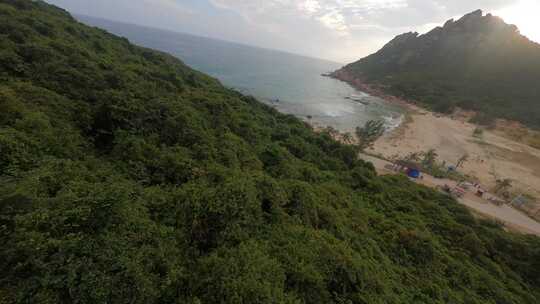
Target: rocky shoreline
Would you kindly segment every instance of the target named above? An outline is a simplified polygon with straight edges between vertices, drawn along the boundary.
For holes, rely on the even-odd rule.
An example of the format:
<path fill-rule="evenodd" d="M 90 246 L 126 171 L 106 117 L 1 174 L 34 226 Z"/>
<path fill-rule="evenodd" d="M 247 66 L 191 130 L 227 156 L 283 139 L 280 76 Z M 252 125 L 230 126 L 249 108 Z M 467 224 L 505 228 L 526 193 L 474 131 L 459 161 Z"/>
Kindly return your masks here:
<path fill-rule="evenodd" d="M 327 75 L 330 77 L 347 83 L 353 87 L 361 91 L 380 98 L 385 100 L 385 101 L 403 106 L 407 108 L 416 107 L 415 102 L 386 93 L 382 87 L 378 85 L 374 84 L 370 84 L 363 80 L 359 78 L 355 77 L 345 69 L 341 69 Z"/>

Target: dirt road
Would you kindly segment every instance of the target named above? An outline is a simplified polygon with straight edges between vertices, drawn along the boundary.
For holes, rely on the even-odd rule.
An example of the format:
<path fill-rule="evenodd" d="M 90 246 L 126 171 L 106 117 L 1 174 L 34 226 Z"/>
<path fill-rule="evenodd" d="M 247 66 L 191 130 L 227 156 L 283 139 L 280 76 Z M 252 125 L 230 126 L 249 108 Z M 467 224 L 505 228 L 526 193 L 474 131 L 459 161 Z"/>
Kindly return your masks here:
<path fill-rule="evenodd" d="M 521 212 L 507 205 L 497 206 L 476 196 L 471 193 L 467 193 L 464 197 L 457 201 L 476 212 L 484 216 L 495 219 L 503 223 L 507 228 L 521 232 L 533 234 L 540 236 L 540 223 L 530 218 Z M 361 154 L 360 157 L 365 160 L 373 163 L 379 174 L 396 174 L 396 172 L 384 168 L 393 164 L 389 162 L 372 156 Z M 452 187 L 456 185 L 455 181 L 444 179 L 437 179 L 431 176 L 424 174 L 424 178 L 415 181 L 426 186 L 435 188 L 437 186 L 442 186 L 446 184 Z"/>

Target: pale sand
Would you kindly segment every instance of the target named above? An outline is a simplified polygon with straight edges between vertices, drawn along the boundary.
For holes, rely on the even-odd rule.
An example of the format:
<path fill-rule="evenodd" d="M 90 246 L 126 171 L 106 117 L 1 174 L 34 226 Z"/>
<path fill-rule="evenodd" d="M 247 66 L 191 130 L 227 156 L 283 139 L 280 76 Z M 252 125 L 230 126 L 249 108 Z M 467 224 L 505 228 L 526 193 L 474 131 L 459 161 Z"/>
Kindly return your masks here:
<path fill-rule="evenodd" d="M 498 206 L 478 197 L 471 192 L 467 192 L 464 197 L 457 199 L 458 202 L 466 206 L 472 210 L 474 214 L 481 216 L 479 217 L 494 219 L 503 223 L 507 229 L 528 234 L 534 234 L 540 237 L 540 223 L 532 219 L 523 213 L 507 205 Z M 361 158 L 372 163 L 376 168 L 378 173 L 382 175 L 389 174 L 396 174 L 396 172 L 386 169 L 391 163 L 387 161 L 364 154 L 360 154 Z M 425 174 L 423 179 L 414 180 L 418 183 L 433 188 L 439 186 L 448 185 L 453 188 L 458 184 L 454 181 L 434 178 Z"/>
<path fill-rule="evenodd" d="M 434 148 L 439 156 L 439 160 L 444 160 L 449 164 L 455 164 L 460 157 L 466 153 L 470 154 L 469 159 L 459 171 L 477 177 L 482 185 L 490 190 L 495 186 L 496 179 L 509 178 L 513 180 L 513 191 L 524 191 L 540 199 L 540 150 L 531 147 L 508 139 L 486 130 L 481 138 L 474 138 L 473 133 L 476 127 L 472 124 L 445 116 L 439 116 L 420 109 L 414 106 L 410 106 L 410 117 L 402 126 L 380 138 L 369 152 L 382 155 L 386 158 L 391 158 L 396 155 L 403 156 L 413 152 L 421 152 Z M 538 211 L 539 206 L 529 211 L 534 214 Z"/>

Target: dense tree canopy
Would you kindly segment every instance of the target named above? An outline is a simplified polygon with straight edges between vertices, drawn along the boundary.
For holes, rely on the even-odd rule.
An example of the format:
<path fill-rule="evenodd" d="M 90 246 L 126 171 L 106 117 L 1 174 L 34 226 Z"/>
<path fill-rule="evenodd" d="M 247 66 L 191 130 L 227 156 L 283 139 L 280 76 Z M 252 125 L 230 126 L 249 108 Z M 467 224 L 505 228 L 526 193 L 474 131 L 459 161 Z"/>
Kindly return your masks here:
<path fill-rule="evenodd" d="M 172 56 L 131 45 L 127 40 L 78 23 L 64 11 L 39 1 L 0 0 L 0 243 L 0 303 L 537 303 L 540 296 L 540 241 L 536 237 L 506 233 L 494 222 L 479 220 L 449 197 L 416 185 L 401 176 L 377 177 L 372 166 L 357 159 L 353 148 L 339 144 L 326 133 L 317 134 L 296 118 L 279 113 L 254 99 L 222 87 L 216 80 L 190 69 Z"/>
<path fill-rule="evenodd" d="M 518 121 L 535 128 L 540 128 L 540 90 L 538 83 L 540 76 L 540 45 L 521 35 L 515 26 L 506 24 L 502 19 L 488 14 L 484 16 L 481 11 L 475 11 L 456 21 L 450 20 L 442 27 L 438 27 L 426 34 L 408 33 L 398 36 L 376 53 L 344 67 L 337 75 L 342 78 L 356 78 L 368 83 L 379 84 L 387 91 L 393 94 L 417 101 L 439 112 L 450 112 L 456 107 L 478 111 L 478 116 L 475 120 L 479 123 L 488 124 L 495 118 L 505 118 Z"/>

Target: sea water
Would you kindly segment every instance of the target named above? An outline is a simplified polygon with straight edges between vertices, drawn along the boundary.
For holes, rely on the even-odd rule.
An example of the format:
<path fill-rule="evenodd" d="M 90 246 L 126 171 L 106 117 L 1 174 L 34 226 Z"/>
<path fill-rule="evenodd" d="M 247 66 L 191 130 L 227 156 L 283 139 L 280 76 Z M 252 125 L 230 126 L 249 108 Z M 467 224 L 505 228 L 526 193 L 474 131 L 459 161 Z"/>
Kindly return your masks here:
<path fill-rule="evenodd" d="M 402 119 L 402 110 L 399 106 L 390 104 L 379 98 L 357 90 L 345 83 L 322 75 L 340 68 L 342 64 L 334 62 L 306 57 L 283 52 L 259 48 L 212 39 L 173 32 L 114 22 L 106 20 L 82 16 L 78 16 L 79 21 L 102 28 L 114 34 L 125 37 L 135 44 L 169 53 L 177 57 L 193 68 L 215 77 L 221 81 L 224 85 L 253 96 L 284 113 L 292 114 L 315 125 L 322 127 L 331 126 L 343 132 L 353 132 L 357 126 L 362 126 L 369 120 L 383 120 L 388 130 L 397 127 Z"/>

